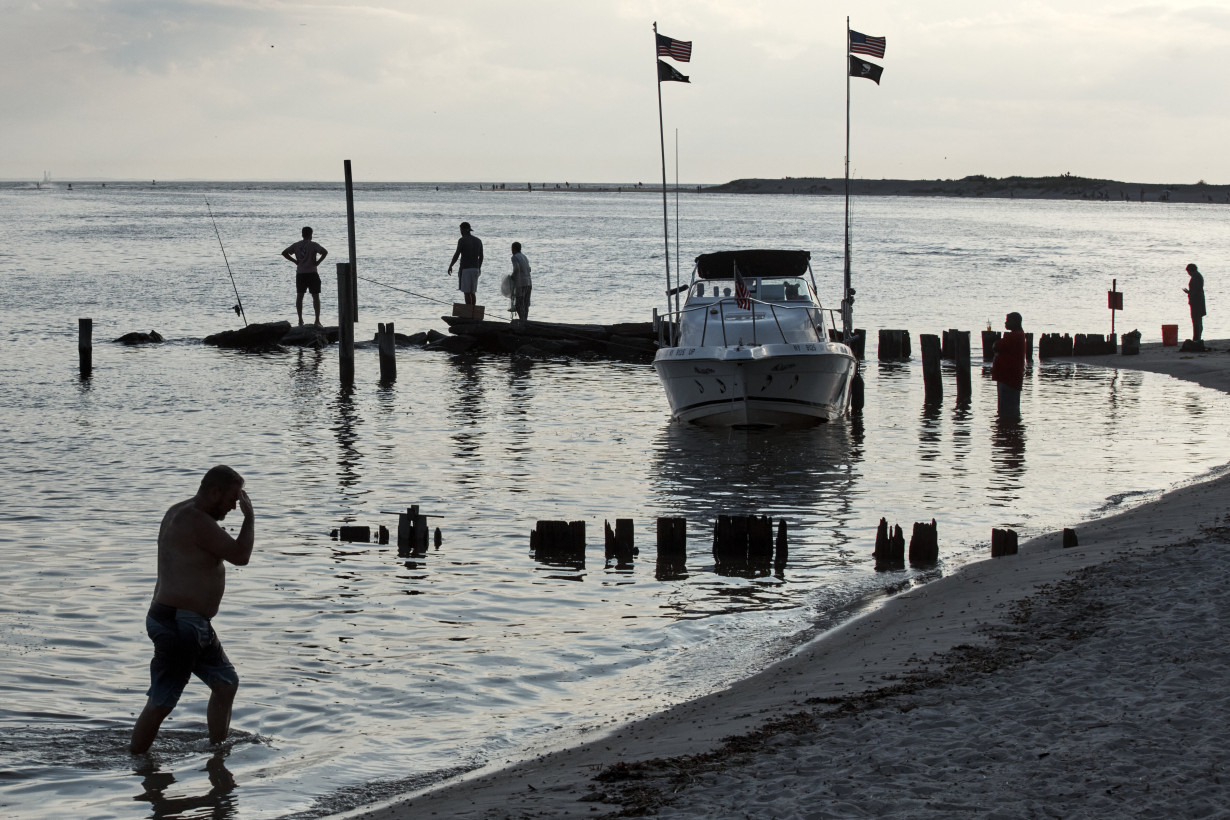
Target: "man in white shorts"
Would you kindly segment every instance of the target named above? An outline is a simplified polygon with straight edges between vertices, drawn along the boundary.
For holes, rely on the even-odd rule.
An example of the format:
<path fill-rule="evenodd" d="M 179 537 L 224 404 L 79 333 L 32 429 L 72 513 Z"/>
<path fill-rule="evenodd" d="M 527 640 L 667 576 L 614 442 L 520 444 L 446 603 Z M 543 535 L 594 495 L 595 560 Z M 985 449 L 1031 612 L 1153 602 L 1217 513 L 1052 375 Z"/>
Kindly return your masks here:
<path fill-rule="evenodd" d="M 483 248 L 481 240 L 472 234 L 470 224 L 463 221 L 460 225 L 461 236 L 458 241 L 456 250 L 449 265 L 448 273 L 451 274 L 454 266 L 460 258 L 458 281 L 459 290 L 463 293 L 465 305 L 476 305 L 476 291 L 483 258 Z"/>

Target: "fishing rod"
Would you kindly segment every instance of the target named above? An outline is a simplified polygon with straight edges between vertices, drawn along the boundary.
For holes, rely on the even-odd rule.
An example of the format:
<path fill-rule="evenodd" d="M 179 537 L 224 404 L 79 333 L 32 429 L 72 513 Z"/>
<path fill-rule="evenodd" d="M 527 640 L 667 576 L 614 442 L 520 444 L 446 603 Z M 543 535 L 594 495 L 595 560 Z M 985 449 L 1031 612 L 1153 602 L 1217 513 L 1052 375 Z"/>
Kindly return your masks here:
<path fill-rule="evenodd" d="M 233 275 L 227 259 L 225 251 L 216 222 L 207 198 L 204 199 L 206 203 L 224 259 L 235 293 L 237 299 L 237 303 L 233 308 L 237 316 L 242 318 L 246 328 L 247 324 L 246 317 Z"/>

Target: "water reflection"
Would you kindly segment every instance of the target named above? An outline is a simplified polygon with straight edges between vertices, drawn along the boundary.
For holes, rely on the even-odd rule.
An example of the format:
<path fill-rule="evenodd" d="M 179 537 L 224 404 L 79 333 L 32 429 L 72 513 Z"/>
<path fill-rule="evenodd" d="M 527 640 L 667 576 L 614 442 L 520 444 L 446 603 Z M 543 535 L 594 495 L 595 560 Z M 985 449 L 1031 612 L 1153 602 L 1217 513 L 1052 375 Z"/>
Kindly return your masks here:
<path fill-rule="evenodd" d="M 338 485 L 342 491 L 357 486 L 361 477 L 358 469 L 362 455 L 356 445 L 359 438 L 359 424 L 362 420 L 357 411 L 354 400 L 354 388 L 350 386 L 343 386 L 339 390 L 333 405 L 337 420 L 332 428 L 339 446 L 338 467 Z"/>
<path fill-rule="evenodd" d="M 806 430 L 718 432 L 676 423 L 666 424 L 654 443 L 653 471 L 649 479 L 667 515 L 686 517 L 692 534 L 701 531 L 705 536 L 694 535 L 689 548 L 689 568 L 707 563 L 696 558 L 699 549 L 708 550 L 717 515 L 763 515 L 787 519 L 790 532 L 813 532 L 830 548 L 829 559 L 813 556 L 812 560 L 831 560 L 847 551 L 853 533 L 857 532 L 853 495 L 859 476 L 858 464 L 861 458 L 852 442 L 851 425 L 840 422 Z M 799 552 L 792 549 L 791 568 Z"/>
<path fill-rule="evenodd" d="M 454 444 L 454 457 L 461 463 L 478 461 L 484 434 L 483 425 L 486 417 L 485 398 L 481 375 L 477 360 L 471 356 L 455 354 L 449 358 L 453 373 L 452 384 L 457 396 L 450 406 L 449 415 L 452 430 L 451 437 Z M 474 470 L 460 469 L 453 471 L 454 479 L 459 486 L 466 487 L 479 486 L 479 478 L 474 474 Z M 473 463 L 475 470 L 479 466 Z"/>
<path fill-rule="evenodd" d="M 1005 506 L 1018 499 L 1024 485 L 1026 434 L 1025 424 L 1019 419 L 996 416 L 991 419 L 991 464 L 989 499 L 991 504 Z"/>
<path fill-rule="evenodd" d="M 225 764 L 226 751 L 219 750 L 206 762 L 205 767 L 210 786 L 206 793 L 193 796 L 169 796 L 170 791 L 183 792 L 182 783 L 176 789 L 177 781 L 174 772 L 161 770 L 158 764 L 151 760 L 145 760 L 134 769 L 134 773 L 141 777 L 143 792 L 133 797 L 134 801 L 148 802 L 152 808 L 149 817 L 156 820 L 187 817 L 227 820 L 237 817 L 236 780 Z"/>
<path fill-rule="evenodd" d="M 528 478 L 530 472 L 525 469 L 531 449 L 532 423 L 529 411 L 536 393 L 532 376 L 534 364 L 532 360 L 514 357 L 509 361 L 507 402 L 504 412 L 508 419 L 509 442 L 505 449 L 518 469 L 511 472 L 514 479 Z M 510 488 L 510 492 L 519 493 L 528 491 L 521 481 L 515 480 Z"/>

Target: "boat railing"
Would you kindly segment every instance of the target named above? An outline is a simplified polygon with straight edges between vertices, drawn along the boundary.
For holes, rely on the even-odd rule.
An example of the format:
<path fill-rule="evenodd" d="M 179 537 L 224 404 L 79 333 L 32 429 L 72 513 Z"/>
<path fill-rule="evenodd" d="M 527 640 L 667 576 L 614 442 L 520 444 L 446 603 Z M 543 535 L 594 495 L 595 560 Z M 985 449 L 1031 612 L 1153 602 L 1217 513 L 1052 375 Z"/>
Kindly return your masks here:
<path fill-rule="evenodd" d="M 755 306 L 759 305 L 768 308 L 783 342 L 787 339 L 777 311 L 802 311 L 825 310 L 809 302 L 790 305 L 750 298 L 752 325 L 752 345 L 759 345 L 759 340 Z M 704 346 L 707 339 L 708 325 L 712 310 L 716 306 L 721 329 L 723 346 L 729 345 L 725 318 L 725 305 L 738 302 L 737 297 L 724 297 L 715 302 L 709 302 L 690 307 L 684 306 L 680 312 L 684 314 L 697 311 L 704 311 L 700 346 Z M 809 321 L 809 326 L 815 328 L 814 324 Z M 682 314 L 680 325 L 682 330 Z"/>

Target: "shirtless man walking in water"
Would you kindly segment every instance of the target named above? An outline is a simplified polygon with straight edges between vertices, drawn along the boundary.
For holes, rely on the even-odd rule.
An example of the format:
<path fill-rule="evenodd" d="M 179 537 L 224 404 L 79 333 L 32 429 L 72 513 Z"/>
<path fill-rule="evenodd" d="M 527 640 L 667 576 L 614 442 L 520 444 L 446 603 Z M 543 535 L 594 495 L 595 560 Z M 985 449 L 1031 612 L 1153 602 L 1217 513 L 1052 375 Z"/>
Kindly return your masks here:
<path fill-rule="evenodd" d="M 209 621 L 216 615 L 225 589 L 225 562 L 240 566 L 248 564 L 254 545 L 254 510 L 243 487 L 244 479 L 230 467 L 219 465 L 207 471 L 195 496 L 172 506 L 164 516 L 158 536 L 157 580 L 152 603 L 146 619 L 146 631 L 154 645 L 154 657 L 150 666 L 151 683 L 146 704 L 133 729 L 130 752 L 143 754 L 152 744 L 164 719 L 171 713 L 193 673 L 212 689 L 206 716 L 211 744 L 217 744 L 226 739 L 239 679 Z M 237 537 L 233 537 L 218 524 L 237 504 L 245 517 Z"/>

